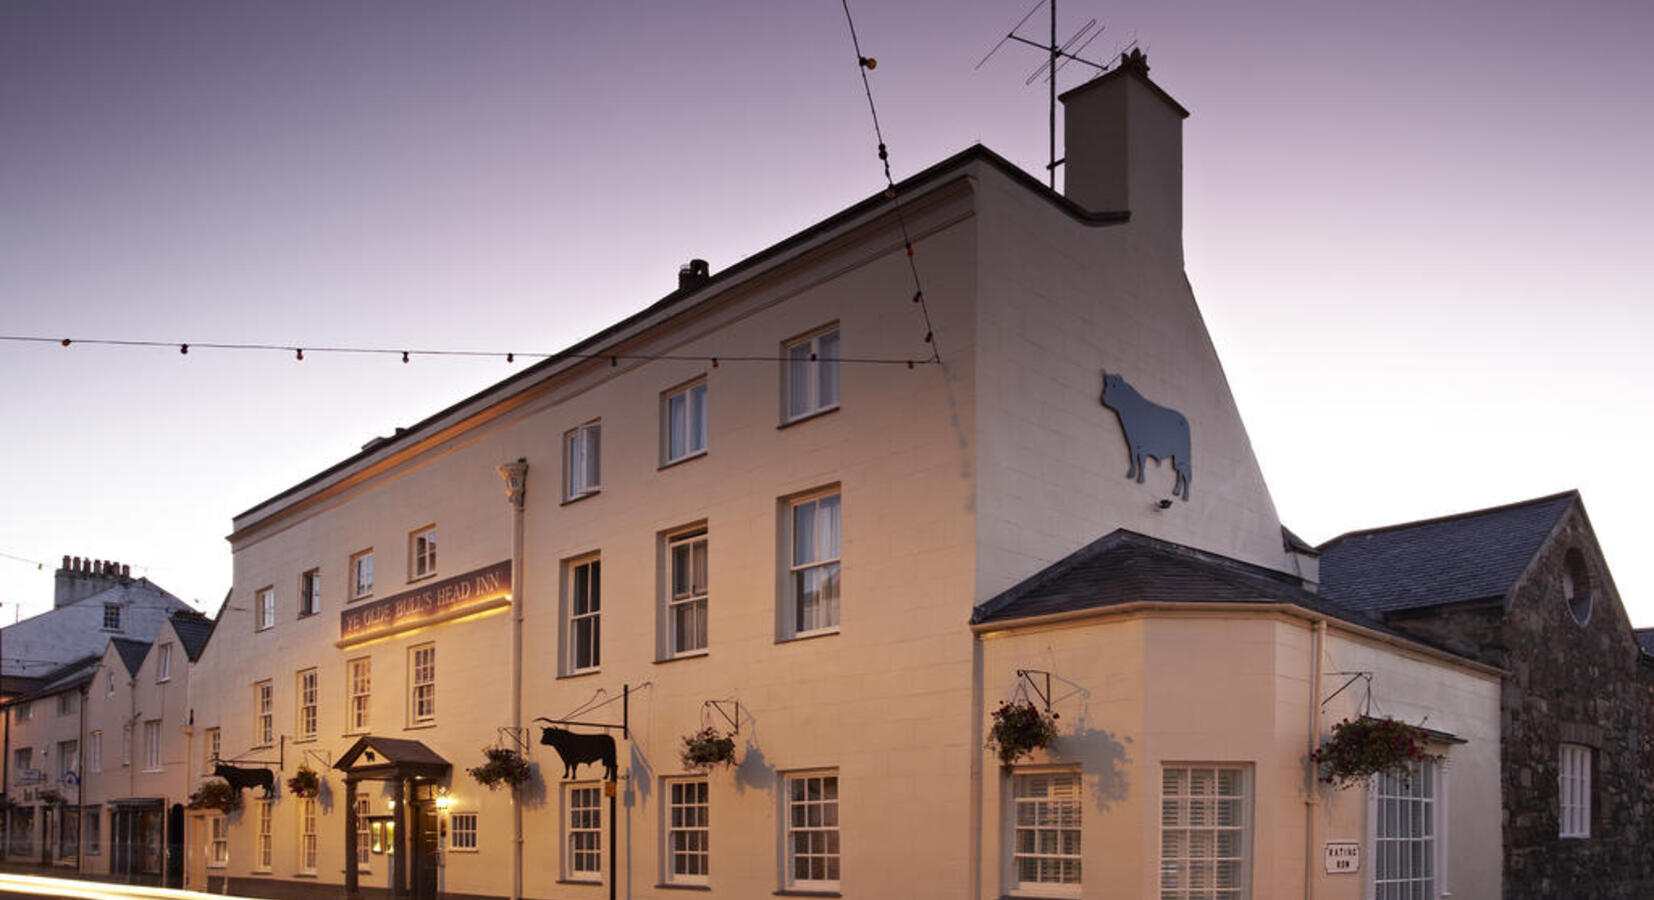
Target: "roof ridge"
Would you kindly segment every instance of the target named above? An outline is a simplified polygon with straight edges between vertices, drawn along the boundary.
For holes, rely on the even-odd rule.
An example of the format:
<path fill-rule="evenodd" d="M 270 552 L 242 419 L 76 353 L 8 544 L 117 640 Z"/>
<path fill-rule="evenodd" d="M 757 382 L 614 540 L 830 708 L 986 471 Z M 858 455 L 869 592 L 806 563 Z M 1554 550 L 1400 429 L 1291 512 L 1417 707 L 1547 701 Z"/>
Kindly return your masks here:
<path fill-rule="evenodd" d="M 1327 540 L 1316 546 L 1322 549 L 1340 541 L 1359 536 L 1402 530 L 1468 519 L 1556 501 L 1565 498 L 1579 499 L 1578 489 L 1570 489 L 1555 494 L 1474 510 L 1405 522 L 1348 531 Z"/>

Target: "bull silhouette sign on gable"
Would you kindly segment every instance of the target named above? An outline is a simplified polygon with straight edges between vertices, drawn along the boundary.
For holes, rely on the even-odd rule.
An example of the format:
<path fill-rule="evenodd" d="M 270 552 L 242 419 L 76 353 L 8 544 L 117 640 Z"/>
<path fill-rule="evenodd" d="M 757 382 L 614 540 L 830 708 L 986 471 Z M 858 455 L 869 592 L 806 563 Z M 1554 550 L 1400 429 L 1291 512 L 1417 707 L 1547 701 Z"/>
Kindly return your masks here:
<path fill-rule="evenodd" d="M 1158 461 L 1171 460 L 1175 474 L 1172 494 L 1188 501 L 1192 472 L 1190 428 L 1185 417 L 1177 411 L 1148 401 L 1119 374 L 1110 374 L 1103 371 L 1103 388 L 1100 403 L 1118 415 L 1128 447 L 1130 462 L 1126 476 L 1143 483 L 1146 457 L 1153 457 Z"/>

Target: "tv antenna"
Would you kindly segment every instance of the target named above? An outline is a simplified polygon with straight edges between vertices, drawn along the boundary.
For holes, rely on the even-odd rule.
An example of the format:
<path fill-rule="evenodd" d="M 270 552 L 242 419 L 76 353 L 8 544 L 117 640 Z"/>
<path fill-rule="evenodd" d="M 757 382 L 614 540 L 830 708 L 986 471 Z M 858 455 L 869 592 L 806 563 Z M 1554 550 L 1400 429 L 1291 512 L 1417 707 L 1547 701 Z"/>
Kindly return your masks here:
<path fill-rule="evenodd" d="M 1057 72 L 1071 61 L 1076 61 L 1092 67 L 1101 75 L 1112 67 L 1083 58 L 1079 54 L 1106 30 L 1106 26 L 1099 27 L 1097 19 L 1091 18 L 1063 43 L 1058 43 L 1056 0 L 1038 0 L 1030 10 L 983 58 L 972 70 L 980 69 L 1006 42 L 1014 41 L 1034 47 L 1047 54 L 1047 58 L 1025 79 L 1025 85 L 1031 85 L 1043 76 L 1049 85 L 1048 125 L 1049 129 L 1049 161 L 1047 166 L 1051 189 L 1055 190 L 1056 168 L 1064 162 L 1056 157 Z M 1018 32 L 1043 6 L 1049 8 L 1049 43 L 1042 43 L 1022 36 Z"/>

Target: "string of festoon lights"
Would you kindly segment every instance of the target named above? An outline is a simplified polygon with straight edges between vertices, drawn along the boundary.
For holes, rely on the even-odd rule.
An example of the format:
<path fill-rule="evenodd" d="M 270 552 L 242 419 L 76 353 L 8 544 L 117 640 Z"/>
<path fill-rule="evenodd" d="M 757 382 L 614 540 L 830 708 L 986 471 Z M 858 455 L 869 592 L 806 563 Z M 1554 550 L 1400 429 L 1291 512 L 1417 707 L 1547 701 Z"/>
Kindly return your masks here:
<path fill-rule="evenodd" d="M 177 349 L 178 354 L 187 355 L 193 350 L 276 352 L 293 355 L 295 361 L 304 361 L 307 354 L 381 355 L 399 357 L 404 364 L 419 356 L 438 357 L 498 358 L 514 364 L 519 357 L 529 360 L 551 359 L 588 360 L 608 360 L 613 367 L 623 362 L 666 360 L 704 362 L 717 369 L 724 362 L 788 363 L 794 360 L 782 355 L 651 354 L 628 352 L 585 352 L 581 351 L 533 352 L 488 350 L 406 349 L 359 346 L 302 346 L 291 344 L 209 342 L 98 338 L 62 338 L 21 335 L 0 335 L 0 342 L 37 343 L 56 343 L 67 349 L 79 345 Z M 841 364 L 904 365 L 908 368 L 939 363 L 941 359 L 933 354 L 931 359 L 868 357 L 833 357 L 828 360 Z M 813 352 L 809 361 L 819 361 Z"/>
<path fill-rule="evenodd" d="M 877 60 L 862 53 L 851 12 L 847 0 L 841 0 L 870 111 L 878 155 L 886 182 L 885 196 L 891 200 L 902 238 L 914 289 L 912 300 L 919 307 L 926 331 L 923 341 L 931 347 L 931 362 L 940 364 L 942 360 L 935 336 L 915 256 L 913 243 L 891 171 L 888 148 L 884 138 L 870 84 L 869 73 L 877 68 Z"/>

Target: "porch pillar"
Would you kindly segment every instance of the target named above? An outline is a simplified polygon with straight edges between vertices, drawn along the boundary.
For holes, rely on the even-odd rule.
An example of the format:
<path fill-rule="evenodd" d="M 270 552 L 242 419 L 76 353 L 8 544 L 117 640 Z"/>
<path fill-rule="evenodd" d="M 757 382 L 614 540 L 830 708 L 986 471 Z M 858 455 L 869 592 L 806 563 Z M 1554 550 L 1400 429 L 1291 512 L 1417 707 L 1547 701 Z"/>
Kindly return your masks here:
<path fill-rule="evenodd" d="M 359 877 L 357 858 L 358 815 L 356 799 L 357 795 L 357 779 L 346 777 L 345 782 L 345 894 L 346 900 L 360 900 Z"/>
<path fill-rule="evenodd" d="M 392 891 L 393 898 L 403 898 L 408 896 L 407 885 L 408 861 L 406 828 L 408 798 L 409 794 L 407 778 L 398 777 L 393 780 L 395 797 L 393 852 L 394 853 Z"/>

